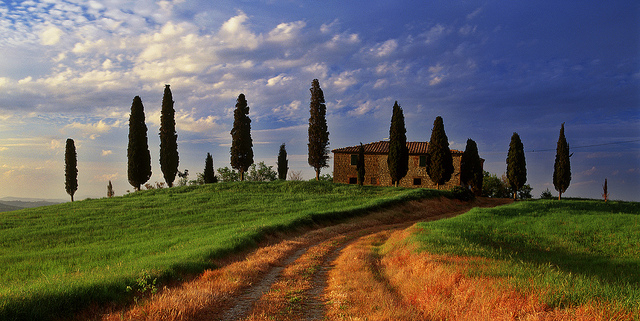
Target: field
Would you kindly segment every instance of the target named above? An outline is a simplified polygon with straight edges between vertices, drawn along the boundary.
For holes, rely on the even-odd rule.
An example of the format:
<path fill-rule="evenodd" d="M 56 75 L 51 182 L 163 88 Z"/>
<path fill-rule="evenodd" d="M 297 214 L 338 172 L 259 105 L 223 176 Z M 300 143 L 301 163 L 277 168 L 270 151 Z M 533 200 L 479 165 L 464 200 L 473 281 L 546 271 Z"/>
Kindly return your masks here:
<path fill-rule="evenodd" d="M 510 287 L 522 295 L 521 301 L 540 313 L 551 313 L 552 319 L 561 319 L 562 310 L 574 311 L 566 319 L 580 315 L 587 315 L 587 319 L 611 318 L 615 319 L 640 318 L 640 203 L 608 202 L 581 200 L 550 201 L 538 200 L 522 202 L 490 209 L 474 209 L 463 215 L 450 219 L 417 224 L 413 233 L 402 247 L 412 247 L 432 264 L 442 267 L 449 272 L 458 271 L 459 275 L 440 276 L 440 280 L 454 280 L 447 287 L 465 283 L 468 288 L 475 277 L 483 280 L 474 291 L 476 297 L 495 282 L 503 285 L 498 288 Z M 527 303 L 527 296 L 538 301 L 543 305 Z M 394 270 L 392 259 L 388 258 L 391 265 L 389 269 Z M 604 313 L 595 318 L 592 313 Z M 477 304 L 488 306 L 488 301 Z M 510 297 L 515 301 L 513 292 Z"/>
<path fill-rule="evenodd" d="M 372 209 L 412 199 L 424 198 L 436 192 L 424 190 L 365 187 L 332 184 L 324 182 L 274 182 L 268 183 L 240 182 L 144 191 L 117 198 L 90 200 L 0 214 L 0 283 L 0 319 L 40 319 L 69 315 L 95 303 L 118 302 L 131 299 L 134 294 L 127 292 L 128 285 L 135 290 L 140 284 L 157 278 L 161 280 L 174 279 L 212 267 L 211 259 L 254 246 L 265 233 L 326 222 L 360 214 Z"/>

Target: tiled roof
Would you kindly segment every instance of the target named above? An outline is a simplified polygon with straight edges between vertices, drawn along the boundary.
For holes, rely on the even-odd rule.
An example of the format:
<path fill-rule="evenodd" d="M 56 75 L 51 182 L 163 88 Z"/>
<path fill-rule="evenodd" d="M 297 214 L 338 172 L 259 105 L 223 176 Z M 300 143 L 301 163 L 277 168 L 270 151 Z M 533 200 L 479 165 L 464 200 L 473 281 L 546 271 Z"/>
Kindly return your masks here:
<path fill-rule="evenodd" d="M 364 146 L 365 154 L 388 154 L 389 150 L 389 141 L 381 141 L 362 145 Z M 407 146 L 409 150 L 409 154 L 426 154 L 428 149 L 428 142 L 407 142 Z M 333 153 L 358 153 L 359 146 L 349 146 L 351 147 L 346 147 L 332 150 Z M 454 154 L 462 154 L 462 151 L 454 150 L 450 150 Z"/>

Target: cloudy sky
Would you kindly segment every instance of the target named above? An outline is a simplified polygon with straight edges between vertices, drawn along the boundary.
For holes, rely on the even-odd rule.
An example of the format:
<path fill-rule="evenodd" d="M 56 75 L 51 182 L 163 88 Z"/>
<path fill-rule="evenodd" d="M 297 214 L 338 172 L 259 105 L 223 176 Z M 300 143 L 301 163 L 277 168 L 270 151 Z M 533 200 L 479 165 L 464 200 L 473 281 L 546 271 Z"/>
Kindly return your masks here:
<path fill-rule="evenodd" d="M 141 96 L 146 113 L 153 174 L 150 182 L 163 181 L 158 161 L 160 110 L 164 84 L 171 84 L 175 105 L 181 170 L 188 169 L 192 175 L 203 170 L 207 151 L 213 154 L 216 168 L 229 166 L 230 133 L 236 97 L 244 92 L 251 109 L 255 159 L 274 166 L 280 143 L 286 143 L 291 169 L 311 179 L 313 171 L 306 162 L 310 88 L 312 79 L 318 78 L 327 102 L 331 149 L 387 139 L 394 100 L 404 108 L 409 141 L 428 141 L 435 116 L 442 116 L 452 149 L 464 149 L 468 137 L 476 140 L 487 171 L 500 175 L 506 171 L 506 156 L 512 132 L 518 132 L 525 147 L 529 182 L 536 198 L 547 188 L 555 193 L 552 183 L 553 163 L 560 126 L 563 122 L 572 153 L 572 181 L 566 195 L 599 198 L 606 177 L 612 199 L 640 200 L 640 1 L 630 0 L 540 1 L 348 1 L 266 0 L 252 1 L 204 0 L 130 1 L 30 0 L 0 2 L 0 198 L 8 196 L 68 199 L 64 189 L 64 140 L 74 138 L 78 154 L 79 186 L 75 199 L 106 196 L 106 185 L 110 179 L 118 196 L 132 189 L 127 180 L 126 154 L 129 112 L 134 95 Z"/>

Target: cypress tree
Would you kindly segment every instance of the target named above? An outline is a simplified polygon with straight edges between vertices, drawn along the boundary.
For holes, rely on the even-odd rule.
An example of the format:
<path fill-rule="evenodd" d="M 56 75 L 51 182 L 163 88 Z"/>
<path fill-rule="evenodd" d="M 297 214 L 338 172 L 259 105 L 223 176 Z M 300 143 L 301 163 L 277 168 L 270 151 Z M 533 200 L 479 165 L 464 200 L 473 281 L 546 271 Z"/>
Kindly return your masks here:
<path fill-rule="evenodd" d="M 112 198 L 115 194 L 115 193 L 113 189 L 112 182 L 109 180 L 107 187 L 107 196 L 108 198 Z"/>
<path fill-rule="evenodd" d="M 452 154 L 449 148 L 449 143 L 445 131 L 442 117 L 439 116 L 435 119 L 428 148 L 427 157 L 427 164 L 426 171 L 432 181 L 437 185 L 437 190 L 442 185 L 449 181 L 454 171 Z"/>
<path fill-rule="evenodd" d="M 465 149 L 461 159 L 460 172 L 460 179 L 461 183 L 470 187 L 475 196 L 480 196 L 482 193 L 483 173 L 482 162 L 478 153 L 477 144 L 472 139 L 468 139 Z"/>
<path fill-rule="evenodd" d="M 165 85 L 164 93 L 162 102 L 160 135 L 160 165 L 165 181 L 169 187 L 172 187 L 178 170 L 179 158 L 177 147 L 177 135 L 175 127 L 175 117 L 174 102 L 172 98 L 172 94 L 170 89 L 170 85 Z"/>
<path fill-rule="evenodd" d="M 513 192 L 514 199 L 517 199 L 517 191 L 524 186 L 527 179 L 526 164 L 524 148 L 520 138 L 518 134 L 514 132 L 511 139 L 510 145 L 506 162 L 507 164 L 507 180 Z"/>
<path fill-rule="evenodd" d="M 71 202 L 75 201 L 74 200 L 74 195 L 77 190 L 78 186 L 77 177 L 78 172 L 77 167 L 77 156 L 75 146 L 73 139 L 66 139 L 65 158 L 65 191 L 69 194 L 71 198 Z"/>
<path fill-rule="evenodd" d="M 357 178 L 358 184 L 362 186 L 364 183 L 366 171 L 365 170 L 365 151 L 364 147 L 362 143 L 361 142 L 359 148 L 358 152 L 357 171 Z"/>
<path fill-rule="evenodd" d="M 555 188 L 559 193 L 558 199 L 560 200 L 563 192 L 564 193 L 570 185 L 571 178 L 570 157 L 569 150 L 569 146 L 566 140 L 564 133 L 564 123 L 562 123 L 558 140 L 554 168 L 553 179 L 553 183 Z"/>
<path fill-rule="evenodd" d="M 288 164 L 286 148 L 285 144 L 283 143 L 280 147 L 278 156 L 277 160 L 278 178 L 281 180 L 286 180 L 287 176 L 288 169 Z"/>
<path fill-rule="evenodd" d="M 203 174 L 203 179 L 205 184 L 213 183 L 217 183 L 217 178 L 215 174 L 213 163 L 213 159 L 210 153 L 207 153 L 207 156 L 205 162 L 205 166 Z"/>
<path fill-rule="evenodd" d="M 320 172 L 323 167 L 328 167 L 328 154 L 329 134 L 326 119 L 326 108 L 325 101 L 322 89 L 320 87 L 318 79 L 314 79 L 312 82 L 312 86 L 310 89 L 311 94 L 310 107 L 310 113 L 308 133 L 309 138 L 308 149 L 308 164 L 316 170 L 316 180 L 319 180 Z"/>
<path fill-rule="evenodd" d="M 236 108 L 234 112 L 234 121 L 233 128 L 231 132 L 232 137 L 231 156 L 231 166 L 239 172 L 241 181 L 244 181 L 244 174 L 254 161 L 253 156 L 251 132 L 251 121 L 248 116 L 249 112 L 249 107 L 244 94 L 241 93 L 237 99 Z"/>
<path fill-rule="evenodd" d="M 403 111 L 396 101 L 394 104 L 389 134 L 389 149 L 387 163 L 392 182 L 392 185 L 398 186 L 399 182 L 408 172 L 408 149 L 406 141 L 406 131 Z"/>
<path fill-rule="evenodd" d="M 133 100 L 129 122 L 129 139 L 127 152 L 128 164 L 128 182 L 134 187 L 136 191 L 140 191 L 140 186 L 148 181 L 152 174 L 151 167 L 151 159 L 148 146 L 147 133 L 147 127 L 145 123 L 145 119 L 144 108 L 140 97 L 136 96 Z"/>

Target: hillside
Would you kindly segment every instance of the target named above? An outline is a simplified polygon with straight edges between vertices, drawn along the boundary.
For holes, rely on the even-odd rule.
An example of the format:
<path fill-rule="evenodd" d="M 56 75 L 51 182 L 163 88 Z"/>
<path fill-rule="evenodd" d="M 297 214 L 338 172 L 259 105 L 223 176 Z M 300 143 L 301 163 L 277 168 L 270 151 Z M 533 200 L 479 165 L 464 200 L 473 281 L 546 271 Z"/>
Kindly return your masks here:
<path fill-rule="evenodd" d="M 185 273 L 198 272 L 211 267 L 211 259 L 254 245 L 265 233 L 354 216 L 372 209 L 412 199 L 416 199 L 443 194 L 431 190 L 366 187 L 318 182 L 282 182 L 260 183 L 240 182 L 144 191 L 112 199 L 88 200 L 0 214 L 0 265 L 4 268 L 0 273 L 0 319 L 39 319 L 51 317 L 51 310 L 63 315 L 75 312 L 93 302 L 120 301 L 131 296 L 126 291 L 127 286 L 135 284 L 141 274 L 162 278 L 174 278 Z"/>

